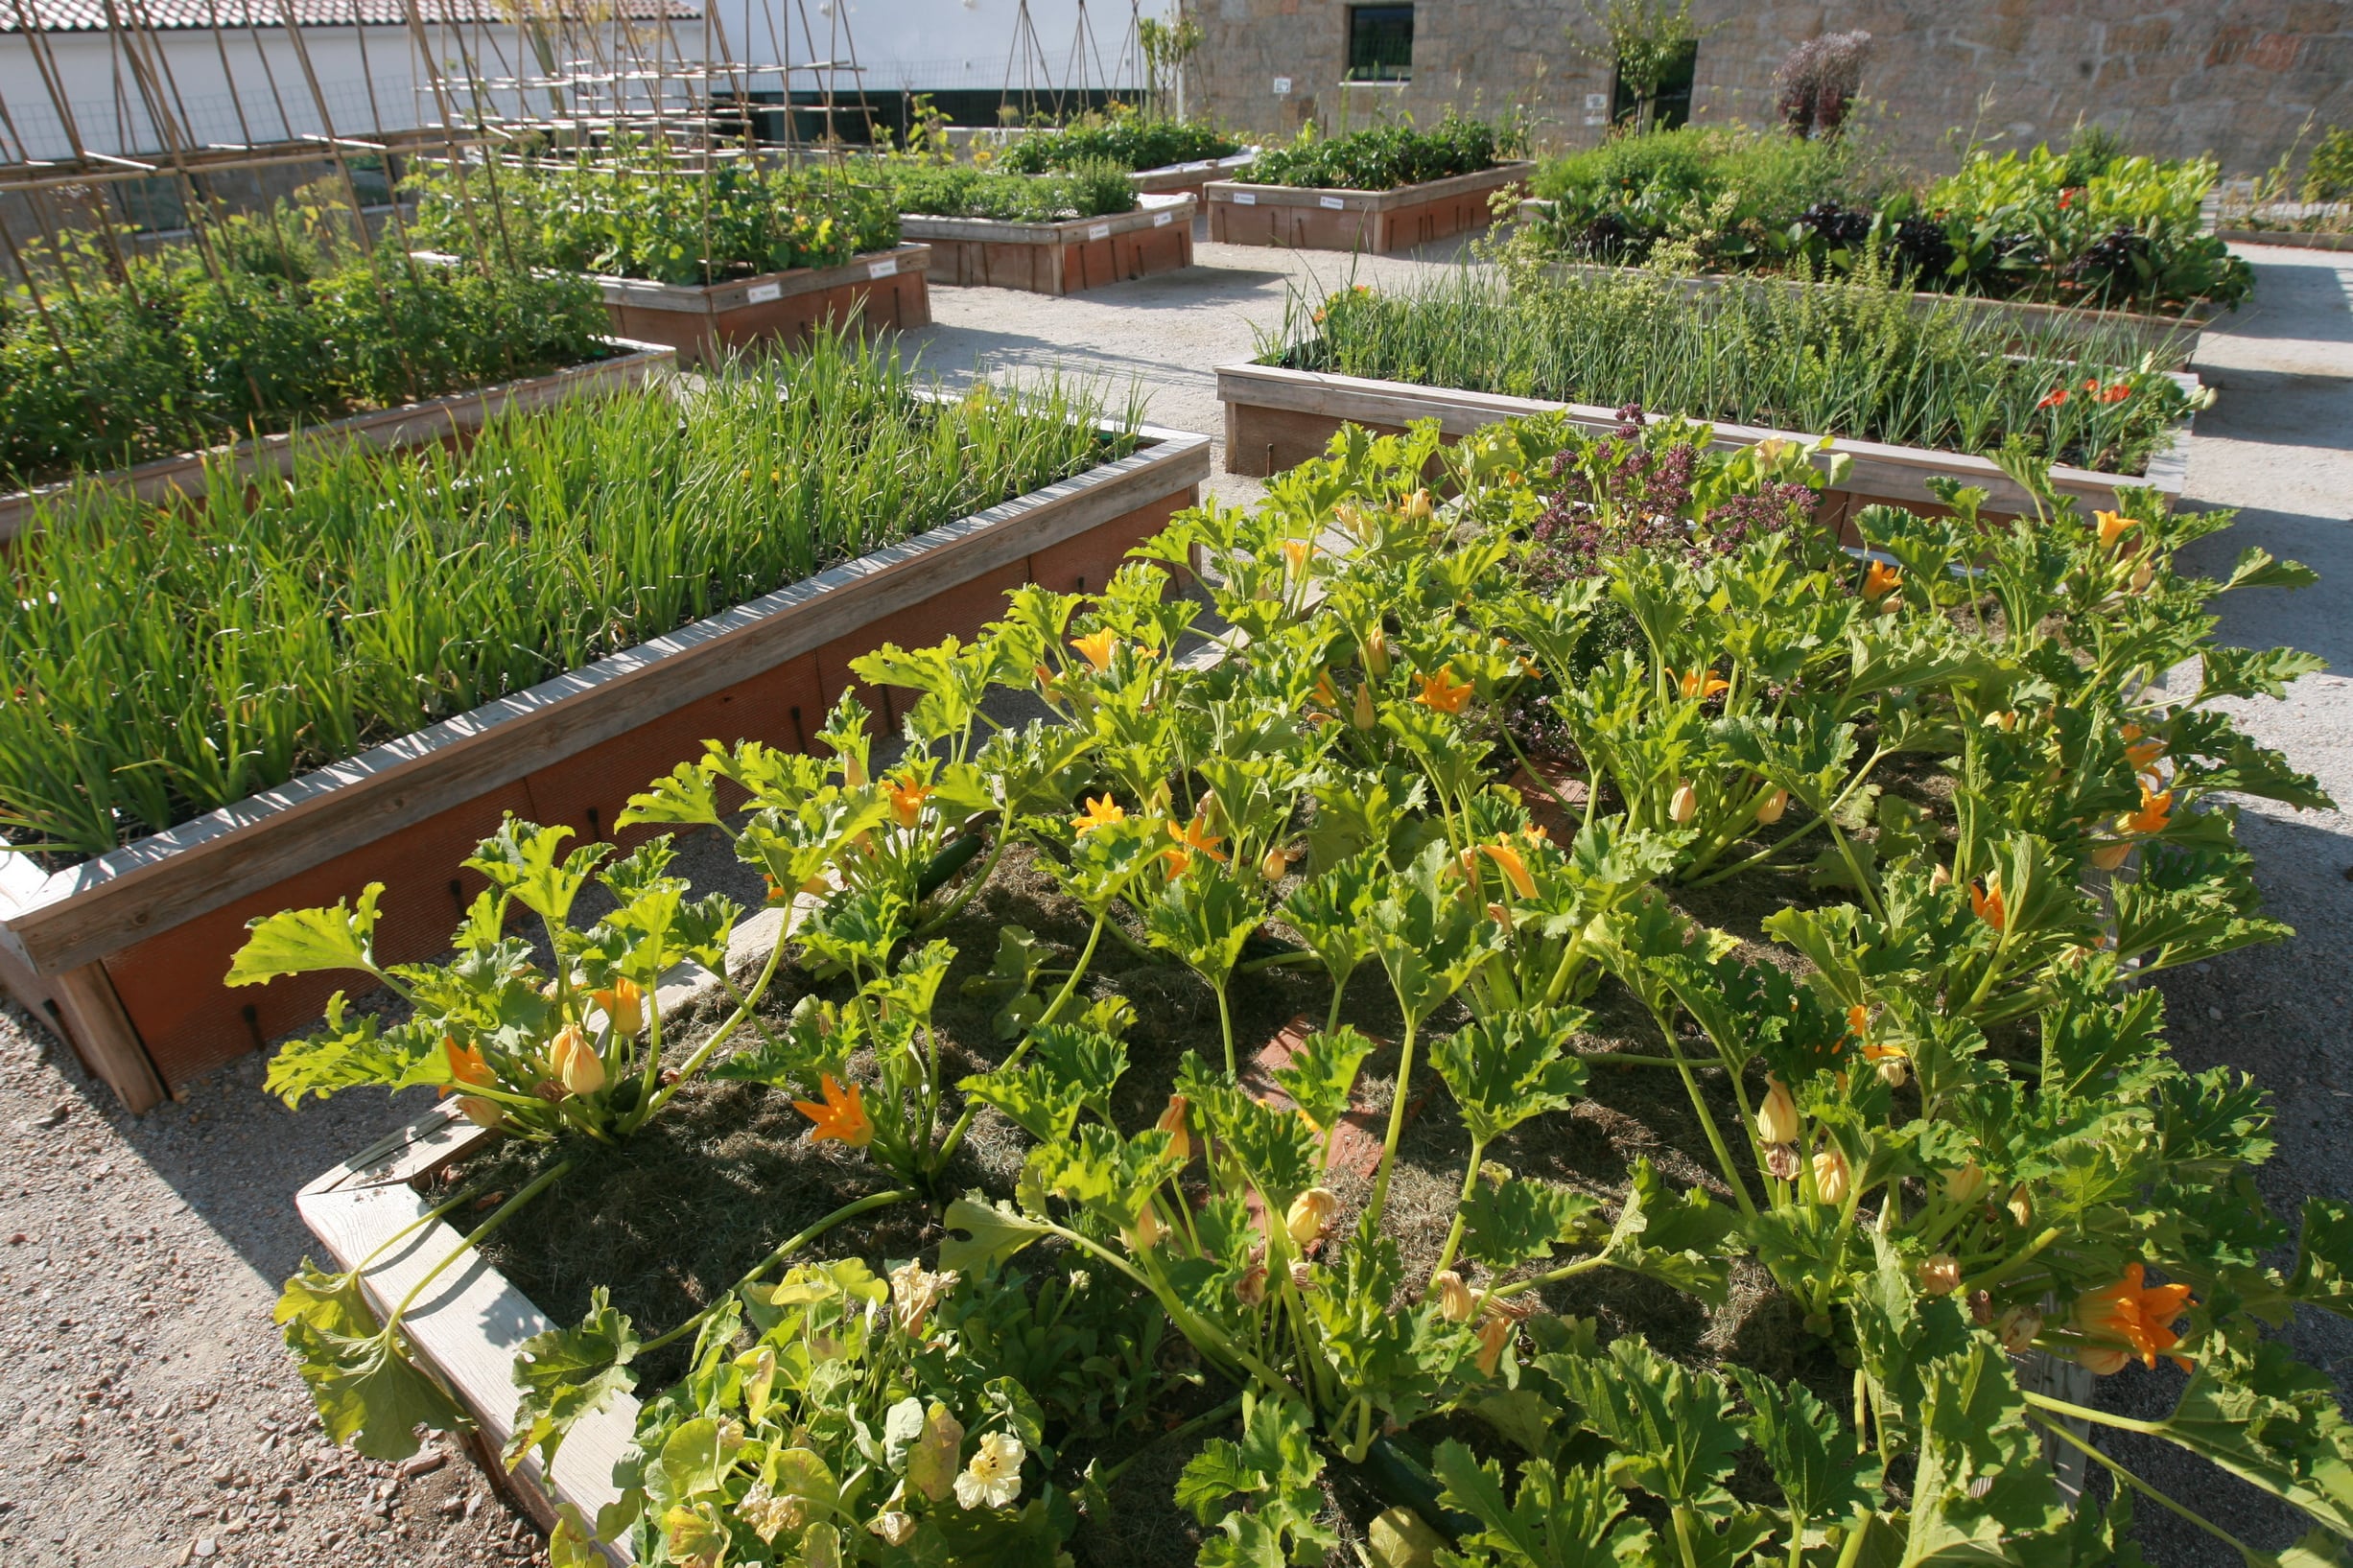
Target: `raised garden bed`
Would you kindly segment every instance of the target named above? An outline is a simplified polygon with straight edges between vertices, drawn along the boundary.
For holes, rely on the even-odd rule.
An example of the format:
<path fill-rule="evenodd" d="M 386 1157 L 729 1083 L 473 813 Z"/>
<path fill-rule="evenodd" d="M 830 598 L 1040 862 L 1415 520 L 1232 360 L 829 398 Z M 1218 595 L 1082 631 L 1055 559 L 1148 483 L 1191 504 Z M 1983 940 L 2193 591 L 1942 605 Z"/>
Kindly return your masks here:
<path fill-rule="evenodd" d="M 2044 341 L 2055 336 L 2101 341 L 2102 345 L 2136 358 L 2158 353 L 2169 368 L 2185 368 L 2195 355 L 2198 333 L 2225 309 L 2202 302 L 2177 317 L 2136 312 L 1995 299 L 1915 290 L 1910 296 L 1919 314 L 1955 309 L 1970 316 L 2008 323 Z M 1669 278 L 1673 286 L 1695 295 L 1725 287 L 1766 284 L 1789 290 L 1802 290 L 1810 285 L 1794 279 L 1714 272 Z M 1564 277 L 1603 277 L 1614 275 L 1654 275 L 1640 269 L 1565 261 L 1551 264 L 1547 270 Z M 1547 216 L 1556 203 L 1540 198 L 1521 201 L 1519 219 L 1527 222 Z"/>
<path fill-rule="evenodd" d="M 2297 247 L 2335 251 L 2353 250 L 2353 234 L 2339 232 L 2303 232 L 2290 229 L 2221 227 L 2215 230 L 2217 237 L 2233 244 Z"/>
<path fill-rule="evenodd" d="M 121 849 L 46 876 L 23 855 L 0 854 L 0 978 L 28 1009 L 60 1023 L 85 1060 L 137 1111 L 179 1084 L 317 1015 L 327 988 L 288 984 L 249 1000 L 220 985 L 250 918 L 294 903 L 332 901 L 375 878 L 396 884 L 381 938 L 386 953 L 407 959 L 439 950 L 479 883 L 458 862 L 509 810 L 603 839 L 628 795 L 717 735 L 802 749 L 849 678 L 846 662 L 890 640 L 914 644 L 975 629 L 1000 610 L 1004 591 L 1030 581 L 1063 590 L 1102 585 L 1127 550 L 1193 499 L 1209 470 L 1208 438 L 1148 429 L 1136 454 L 892 546 Z"/>
<path fill-rule="evenodd" d="M 593 275 L 617 332 L 631 338 L 671 345 L 686 364 L 767 341 L 797 345 L 823 323 L 844 324 L 864 333 L 923 327 L 931 321 L 928 292 L 931 248 L 924 244 L 901 244 L 889 250 L 857 257 L 838 266 L 800 269 L 710 285 L 678 285 L 624 277 Z"/>
<path fill-rule="evenodd" d="M 1130 177 L 1139 195 L 1188 194 L 1199 198 L 1210 181 L 1236 179 L 1243 175 L 1258 155 L 1258 149 L 1254 147 L 1222 158 L 1197 160 L 1135 171 Z"/>
<path fill-rule="evenodd" d="M 1248 363 L 1220 367 L 1217 383 L 1225 419 L 1226 471 L 1259 478 L 1278 473 L 1322 455 L 1332 434 L 1349 423 L 1382 433 L 1398 433 L 1416 420 L 1435 418 L 1448 441 L 1506 419 L 1541 411 L 1565 410 L 1581 429 L 1598 433 L 1623 424 L 1617 411 L 1595 406 L 1560 403 Z M 1940 506 L 1926 480 L 1946 474 L 1988 491 L 1987 510 L 2002 515 L 2033 510 L 2029 497 L 1991 459 L 1976 456 L 1840 438 L 1835 449 L 1853 459 L 1844 489 L 1824 494 L 1823 522 L 1836 525 L 1861 505 L 1884 502 L 1919 511 Z M 2049 474 L 2058 492 L 2105 507 L 2120 486 L 2147 486 L 2172 499 L 2180 496 L 2186 472 L 2190 425 L 2185 420 L 2145 476 L 2129 477 L 2054 465 Z M 1815 443 L 1816 435 L 1721 422 L 1714 424 L 1718 448 L 1743 446 L 1772 438 Z M 2185 372 L 2174 373 L 2185 390 L 2196 390 L 2197 378 Z"/>
<path fill-rule="evenodd" d="M 608 341 L 612 357 L 550 373 L 354 416 L 212 449 L 157 459 L 122 470 L 67 480 L 0 496 L 0 542 L 15 537 L 41 504 L 60 500 L 81 484 L 99 483 L 119 487 L 143 500 L 159 501 L 177 494 L 196 501 L 205 495 L 210 478 L 226 461 L 239 479 L 286 474 L 299 456 L 333 446 L 354 444 L 379 450 L 392 450 L 466 435 L 494 416 L 547 409 L 571 399 L 632 386 L 676 363 L 676 351 L 666 339 L 633 339 L 625 334 Z"/>
<path fill-rule="evenodd" d="M 1510 161 L 1473 173 L 1380 191 L 1313 188 L 1217 180 L 1205 185 L 1212 242 L 1388 253 L 1487 228 L 1493 221 L 1492 201 L 1494 192 L 1522 185 L 1536 166 L 1530 161 Z"/>
<path fill-rule="evenodd" d="M 949 285 L 996 287 L 1058 295 L 1180 269 L 1192 264 L 1192 220 L 1198 204 L 1192 195 L 1142 195 L 1135 211 L 1049 222 L 1016 222 L 976 218 L 903 215 L 902 233 L 927 243 L 940 261 L 942 282 Z"/>
<path fill-rule="evenodd" d="M 520 1424 L 564 1456 L 523 1476 L 576 1560 L 591 1527 L 638 1560 L 887 1559 L 859 1531 L 927 1559 L 1176 1568 L 1218 1529 L 1290 1562 L 1546 1529 L 1597 1561 L 1709 1536 L 1729 1565 L 1785 1564 L 1836 1527 L 1901 1548 L 1957 1536 L 2060 1544 L 2080 1528 L 2050 1451 L 2107 1423 L 2201 1454 L 2334 1529 L 2337 1403 L 2247 1307 L 2341 1306 L 2342 1206 L 2314 1199 L 2294 1264 L 2262 1268 L 2215 1245 L 2245 1232 L 2268 1130 L 2252 1088 L 2176 1065 L 2149 974 L 2280 935 L 2206 801 L 2236 790 L 2316 807 L 2318 786 L 2212 715 L 2166 707 L 2100 657 L 2120 595 L 2151 599 L 2163 666 L 2198 656 L 2215 584 L 2175 574 L 2173 553 L 2207 529 L 2142 494 L 2099 520 L 2062 498 L 2042 536 L 1874 515 L 1867 565 L 1802 527 L 1816 476 L 1791 448 L 1698 453 L 1676 426 L 1600 445 L 1553 415 L 1326 467 L 1312 519 L 1291 503 L 1187 514 L 1149 554 L 1196 566 L 1238 667 L 1183 652 L 1189 612 L 1147 577 L 1074 600 L 1031 599 L 990 640 L 862 667 L 931 704 L 902 757 L 874 760 L 846 710 L 830 757 L 786 770 L 741 751 L 646 792 L 639 820 L 728 832 L 741 859 L 801 882 L 790 981 L 781 910 L 703 961 L 762 973 L 727 1023 L 699 1039 L 678 977 L 638 971 L 659 1007 L 619 991 L 614 927 L 572 923 L 546 839 L 492 847 L 507 889 L 548 919 L 553 960 L 517 956 L 483 927 L 358 1075 L 336 1031 L 285 1049 L 270 1085 L 284 1097 L 445 1071 L 468 1116 L 507 1117 L 507 1148 L 437 1112 L 305 1190 L 303 1214 L 360 1280 L 303 1272 L 282 1303 L 290 1348 L 340 1432 L 382 1459 L 412 1449 L 416 1416 L 460 1424 L 394 1365 L 405 1343 L 457 1390 L 491 1445 Z M 244 980 L 352 967 L 363 921 L 317 908 L 264 922 L 239 963 Z M 673 928 L 641 866 L 598 871 L 648 933 Z M 2094 1139 L 2115 1167 L 2101 1204 L 2082 1204 L 2059 1156 Z M 973 715 L 985 691 L 1071 719 L 1006 737 Z M 740 780 L 751 809 L 727 815 L 697 781 Z M 2238 581 L 2286 586 L 2305 574 L 2251 559 Z M 1261 750 L 1202 745 L 1244 720 Z M 1950 569 L 1977 548 L 2003 557 L 1987 577 Z M 2097 1455 L 2128 1486 L 2145 1449 Z M 1430 457 L 1459 502 L 1428 505 Z M 1993 817 L 1997 791 L 2048 830 Z M 2264 680 L 2313 663 L 2277 649 Z M 2045 1354 L 2104 1378 L 2052 1378 Z"/>

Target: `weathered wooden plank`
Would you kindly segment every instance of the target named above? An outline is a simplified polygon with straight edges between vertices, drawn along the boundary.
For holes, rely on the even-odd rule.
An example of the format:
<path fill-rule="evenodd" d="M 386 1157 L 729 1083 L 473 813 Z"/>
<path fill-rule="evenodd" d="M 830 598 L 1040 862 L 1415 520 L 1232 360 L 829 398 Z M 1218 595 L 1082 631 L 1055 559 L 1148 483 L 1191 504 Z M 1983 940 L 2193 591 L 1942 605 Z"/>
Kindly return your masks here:
<path fill-rule="evenodd" d="M 1621 422 L 1614 410 L 1252 364 L 1220 368 L 1219 396 L 1229 409 L 1227 460 L 1257 461 L 1249 410 L 1270 409 L 1343 422 L 1400 428 L 1418 419 L 1436 417 L 1446 433 L 1459 437 L 1491 423 L 1539 412 L 1564 411 L 1588 432 L 1616 428 Z M 1947 475 L 1988 491 L 1988 511 L 2013 513 L 2033 510 L 2031 498 L 1990 459 L 1982 456 L 1841 438 L 1835 447 L 1854 459 L 1847 490 L 1906 503 L 1936 503 L 1924 481 L 1931 476 Z M 2106 505 L 2120 486 L 2148 486 L 2177 497 L 2186 461 L 2187 423 L 2145 477 L 2135 478 L 2064 466 L 2050 471 L 2054 488 L 2085 501 Z M 1819 436 L 1716 421 L 1714 444 L 1720 451 L 1774 438 L 1812 445 Z M 2197 378 L 2175 373 L 2194 389 Z"/>
<path fill-rule="evenodd" d="M 160 458 L 123 470 L 36 487 L 0 497 L 0 543 L 15 537 L 42 504 L 66 499 L 78 485 L 98 483 L 126 490 L 142 501 L 163 502 L 176 495 L 196 500 L 207 493 L 208 464 L 231 463 L 238 478 L 287 473 L 298 456 L 354 443 L 384 450 L 411 446 L 478 430 L 492 416 L 534 411 L 574 398 L 632 386 L 675 363 L 675 350 L 663 344 L 610 338 L 619 354 L 607 360 L 392 409 L 373 411 L 198 453 Z"/>
<path fill-rule="evenodd" d="M 915 214 L 902 215 L 902 233 L 933 244 L 949 242 L 1058 246 L 1189 222 L 1198 205 L 1192 194 L 1140 195 L 1137 209 L 1124 213 L 1036 223 Z"/>
<path fill-rule="evenodd" d="M 929 597 L 953 581 L 985 573 L 1198 483 L 1208 477 L 1207 438 L 1150 429 L 1147 447 L 1127 458 L 949 525 L 537 686 L 51 877 L 7 918 L 6 938 L 40 973 L 59 973 L 249 893 L 329 856 L 415 822 L 630 730 L 650 717 L 726 687 Z"/>

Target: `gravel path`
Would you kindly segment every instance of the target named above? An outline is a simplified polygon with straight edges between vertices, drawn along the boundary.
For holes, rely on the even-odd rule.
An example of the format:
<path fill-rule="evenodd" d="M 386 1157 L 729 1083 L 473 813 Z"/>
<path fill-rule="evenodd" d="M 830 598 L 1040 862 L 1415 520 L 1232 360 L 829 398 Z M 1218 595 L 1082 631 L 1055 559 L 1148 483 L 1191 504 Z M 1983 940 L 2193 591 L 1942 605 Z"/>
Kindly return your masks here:
<path fill-rule="evenodd" d="M 258 1058 L 223 1069 L 143 1119 L 130 1118 L 42 1031 L 8 1008 L 0 1026 L 0 1416 L 19 1436 L 0 1451 L 0 1562 L 140 1568 L 184 1562 L 404 1565 L 539 1560 L 538 1540 L 461 1458 L 405 1474 L 327 1448 L 268 1318 L 279 1283 L 313 1246 L 291 1208 L 293 1191 L 426 1102 L 359 1093 L 293 1115 L 261 1093 Z M 2257 248 L 2258 304 L 2208 336 L 2199 367 L 2224 389 L 2222 405 L 2200 419 L 2189 475 L 2195 499 L 2249 507 L 2217 556 L 2255 543 L 2320 569 L 2324 585 L 2301 595 L 2255 594 L 2224 608 L 2224 637 L 2245 644 L 2293 643 L 2353 670 L 2353 256 Z M 2244 826 L 2273 911 L 2299 928 L 2294 942 L 2235 955 L 2166 982 L 2177 1042 L 2191 1067 L 2227 1062 L 2253 1072 L 2278 1094 L 2280 1153 L 2261 1178 L 2270 1201 L 2292 1213 L 2305 1193 L 2353 1194 L 2343 1149 L 2353 1072 L 2353 819 L 2257 807 Z M 1060 300 L 989 290 L 937 290 L 925 359 L 946 376 L 1055 367 L 1137 381 L 1157 422 L 1218 434 L 1213 368 L 1251 354 L 1254 326 L 1279 322 L 1285 290 L 1395 280 L 1437 258 L 1365 262 L 1203 244 L 1195 270 Z M 2252 730 L 2353 803 L 2353 679 L 2323 673 L 2246 715 Z M 2282 1544 L 2287 1520 L 2243 1487 L 2165 1461 L 2149 1471 L 2267 1546 Z M 2153 1561 L 2174 1568 L 2237 1560 L 2150 1509 L 2141 1525 Z M 2295 1325 L 2296 1348 L 2345 1385 L 2353 1373 L 2353 1328 L 2316 1320 Z M 2102 1393 L 2123 1405 L 2162 1408 L 2162 1374 L 2109 1378 Z M 1238 504 L 1259 487 L 1219 474 L 1212 490 Z M 695 879 L 716 886 L 727 870 L 704 858 Z"/>

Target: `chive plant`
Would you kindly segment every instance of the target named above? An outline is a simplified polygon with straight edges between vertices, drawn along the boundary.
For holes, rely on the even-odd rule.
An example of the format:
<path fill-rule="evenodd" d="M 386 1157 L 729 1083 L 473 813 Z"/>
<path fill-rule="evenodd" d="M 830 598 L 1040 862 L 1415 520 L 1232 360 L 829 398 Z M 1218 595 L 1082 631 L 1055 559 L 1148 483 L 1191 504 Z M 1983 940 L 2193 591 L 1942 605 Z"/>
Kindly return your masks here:
<path fill-rule="evenodd" d="M 17 847 L 76 855 L 102 853 L 859 555 L 1133 451 L 1137 414 L 1059 381 L 929 400 L 898 354 L 821 334 L 801 357 L 717 368 L 700 379 L 492 421 L 471 446 L 388 454 L 351 450 L 302 458 L 289 480 L 254 492 L 220 474 L 202 502 L 166 507 L 89 485 L 40 513 L 8 562 L 12 609 L 0 621 L 0 829 Z"/>
<path fill-rule="evenodd" d="M 1927 448 L 1991 455 L 2015 438 L 2053 461 L 2139 475 L 2193 402 L 2179 386 L 2120 331 L 2072 336 L 1976 315 L 1955 301 L 1918 308 L 1909 293 L 1869 277 L 1803 288 L 1738 283 L 1691 293 L 1659 273 L 1559 274 L 1458 269 L 1394 294 L 1349 288 L 1317 304 L 1293 293 L 1279 333 L 1260 341 L 1260 363 L 1446 387 L 1619 407 Z"/>

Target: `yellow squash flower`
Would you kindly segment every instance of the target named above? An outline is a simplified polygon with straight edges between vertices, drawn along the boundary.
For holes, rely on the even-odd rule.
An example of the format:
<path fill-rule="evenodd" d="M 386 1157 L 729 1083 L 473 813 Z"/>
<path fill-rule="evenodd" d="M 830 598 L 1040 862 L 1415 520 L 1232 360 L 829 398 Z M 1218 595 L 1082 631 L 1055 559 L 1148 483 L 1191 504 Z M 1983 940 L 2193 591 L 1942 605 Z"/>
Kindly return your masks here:
<path fill-rule="evenodd" d="M 1358 685 L 1353 699 L 1353 722 L 1354 727 L 1361 732 L 1369 732 L 1375 728 L 1377 720 L 1370 681 Z"/>
<path fill-rule="evenodd" d="M 1678 689 L 1684 699 L 1704 700 L 1729 690 L 1729 680 L 1715 675 L 1711 669 L 1697 669 L 1679 675 L 1671 668 L 1666 671 L 1668 678 Z"/>
<path fill-rule="evenodd" d="M 1919 1278 L 1922 1290 L 1930 1296 L 1944 1296 L 1952 1294 L 1959 1286 L 1962 1276 L 1959 1263 L 1951 1254 L 1938 1253 L 1925 1260 L 1919 1267 Z"/>
<path fill-rule="evenodd" d="M 1768 1090 L 1755 1114 L 1759 1135 L 1765 1143 L 1777 1145 L 1794 1143 L 1800 1133 L 1799 1113 L 1790 1091 L 1777 1076 L 1768 1078 Z"/>
<path fill-rule="evenodd" d="M 1086 810 L 1073 819 L 1074 835 L 1082 836 L 1094 830 L 1118 824 L 1126 819 L 1126 813 L 1109 794 L 1085 801 Z"/>
<path fill-rule="evenodd" d="M 2006 929 L 2007 912 L 1998 872 L 1972 880 L 1968 888 L 1973 913 L 1997 932 Z"/>
<path fill-rule="evenodd" d="M 1452 714 L 1459 713 L 1472 694 L 1473 686 L 1455 682 L 1449 666 L 1441 667 L 1435 674 L 1421 677 L 1422 690 L 1414 700 L 1438 712 Z"/>
<path fill-rule="evenodd" d="M 1081 654 L 1097 673 L 1108 672 L 1118 644 L 1115 634 L 1106 628 L 1086 636 L 1071 640 L 1069 645 Z"/>
<path fill-rule="evenodd" d="M 604 1086 L 606 1076 L 603 1064 L 593 1044 L 578 1025 L 568 1025 L 552 1041 L 550 1049 L 552 1065 L 566 1090 L 575 1095 L 592 1095 Z"/>
<path fill-rule="evenodd" d="M 1517 896 L 1524 900 L 1533 900 L 1537 895 L 1536 886 L 1522 857 L 1517 850 L 1504 843 L 1480 845 L 1480 851 L 1494 862 Z"/>
<path fill-rule="evenodd" d="M 1670 799 L 1668 815 L 1671 821 L 1680 826 L 1688 824 L 1696 814 L 1697 807 L 1696 789 L 1688 781 L 1680 781 Z"/>
<path fill-rule="evenodd" d="M 920 822 L 924 802 L 932 791 L 930 786 L 917 783 L 913 780 L 892 776 L 883 780 L 883 787 L 889 799 L 896 821 L 902 829 L 913 830 Z"/>
<path fill-rule="evenodd" d="M 1873 561 L 1869 566 L 1863 587 L 1863 595 L 1868 599 L 1876 601 L 1900 588 L 1903 578 L 1901 572 L 1884 563 Z"/>
<path fill-rule="evenodd" d="M 2118 818 L 2118 827 L 2122 832 L 2139 835 L 2152 834 L 2163 831 L 2169 824 L 2174 794 L 2171 788 L 2153 794 L 2145 784 L 2141 787 L 2141 803 L 2138 809 Z"/>
<path fill-rule="evenodd" d="M 607 1018 L 616 1036 L 623 1038 L 634 1037 L 645 1025 L 646 1015 L 642 988 L 624 976 L 616 976 L 611 986 L 590 992 L 591 1000 Z"/>
<path fill-rule="evenodd" d="M 862 1090 L 855 1084 L 845 1086 L 828 1072 L 821 1079 L 821 1102 L 794 1100 L 794 1108 L 811 1118 L 813 1125 L 808 1135 L 809 1142 L 837 1140 L 852 1148 L 863 1148 L 871 1142 L 876 1128 L 862 1107 Z"/>
<path fill-rule="evenodd" d="M 2169 1352 L 2179 1337 L 2172 1325 L 2189 1303 L 2191 1286 L 2178 1283 L 2145 1289 L 2143 1264 L 2129 1264 L 2119 1280 L 2080 1297 L 2073 1311 L 2075 1325 L 2089 1339 L 2104 1343 L 2085 1346 L 2079 1353 L 2079 1362 L 2098 1374 L 2106 1375 L 2135 1357 L 2152 1369 L 2158 1354 Z M 2176 1354 L 2172 1357 L 2185 1371 L 2191 1368 L 2187 1358 Z"/>
<path fill-rule="evenodd" d="M 2137 521 L 2109 510 L 2095 511 L 2095 520 L 2099 545 L 2104 550 L 2112 550 L 2125 533 L 2137 526 Z"/>
<path fill-rule="evenodd" d="M 1170 1135 L 1169 1151 L 1180 1162 L 1188 1159 L 1190 1151 L 1188 1122 L 1188 1099 L 1181 1094 L 1171 1094 L 1167 1104 L 1156 1124 L 1157 1130 Z"/>
<path fill-rule="evenodd" d="M 1450 1268 L 1433 1275 L 1429 1295 L 1437 1300 L 1443 1317 L 1447 1322 L 1460 1323 L 1469 1322 L 1475 1308 L 1473 1294 L 1458 1273 Z"/>
<path fill-rule="evenodd" d="M 1784 814 L 1789 799 L 1789 792 L 1784 788 L 1777 787 L 1762 798 L 1755 807 L 1755 819 L 1759 824 L 1768 826 L 1777 823 Z"/>
<path fill-rule="evenodd" d="M 1849 1164 L 1842 1150 L 1836 1144 L 1830 1144 L 1816 1152 L 1811 1160 L 1818 1199 L 1823 1204 L 1833 1206 L 1842 1205 L 1850 1188 L 1851 1175 Z"/>
<path fill-rule="evenodd" d="M 1328 1188 L 1314 1187 L 1302 1192 L 1289 1205 L 1285 1221 L 1287 1231 L 1295 1242 L 1304 1247 L 1320 1238 L 1338 1205 L 1338 1197 Z"/>

